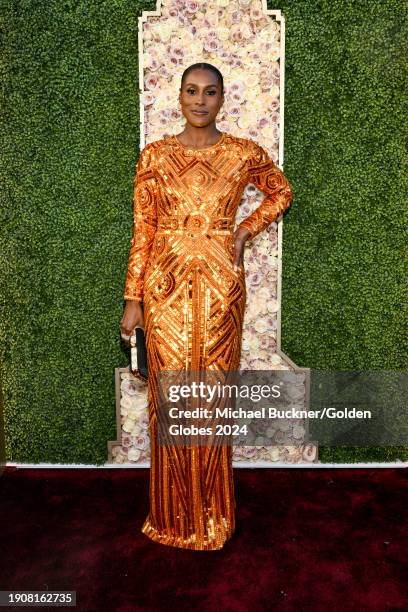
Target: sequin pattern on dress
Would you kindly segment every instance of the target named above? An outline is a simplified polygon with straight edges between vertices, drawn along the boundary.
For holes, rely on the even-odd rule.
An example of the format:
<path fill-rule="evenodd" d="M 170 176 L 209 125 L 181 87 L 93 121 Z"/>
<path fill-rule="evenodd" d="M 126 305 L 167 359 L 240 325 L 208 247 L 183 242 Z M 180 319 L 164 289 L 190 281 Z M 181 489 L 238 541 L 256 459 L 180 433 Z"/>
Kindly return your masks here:
<path fill-rule="evenodd" d="M 245 271 L 242 264 L 237 272 L 233 269 L 235 216 L 246 185 L 252 183 L 266 194 L 262 204 L 239 225 L 248 229 L 252 238 L 265 229 L 288 208 L 293 198 L 292 188 L 285 176 L 262 147 L 253 141 L 223 133 L 217 144 L 200 149 L 194 149 L 182 144 L 175 135 L 145 145 L 137 164 L 134 183 L 134 223 L 124 293 L 125 300 L 143 300 L 149 371 L 149 416 L 151 455 L 150 482 L 150 510 L 142 528 L 143 533 L 153 540 L 167 545 L 196 550 L 213 550 L 222 548 L 235 530 L 235 504 L 231 446 L 160 446 L 157 441 L 158 388 L 155 374 L 162 370 L 238 370 L 240 361 L 242 330 L 246 298 Z"/>

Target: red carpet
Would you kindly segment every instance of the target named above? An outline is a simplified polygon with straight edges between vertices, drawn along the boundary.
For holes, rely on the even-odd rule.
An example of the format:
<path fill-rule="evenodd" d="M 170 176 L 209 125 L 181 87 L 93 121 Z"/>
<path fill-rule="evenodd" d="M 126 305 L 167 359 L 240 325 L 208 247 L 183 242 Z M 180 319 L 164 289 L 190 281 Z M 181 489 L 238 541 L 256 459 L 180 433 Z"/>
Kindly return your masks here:
<path fill-rule="evenodd" d="M 40 470 L 7 468 L 0 480 L 1 555 L 0 566 L 0 590 L 77 590 L 77 611 L 116 612 L 178 610 L 277 611 L 387 611 L 408 610 L 407 561 L 408 474 L 406 469 L 236 469 L 237 531 L 221 551 L 191 551 L 169 548 L 151 541 L 139 531 L 148 509 L 148 469 L 73 470 Z"/>

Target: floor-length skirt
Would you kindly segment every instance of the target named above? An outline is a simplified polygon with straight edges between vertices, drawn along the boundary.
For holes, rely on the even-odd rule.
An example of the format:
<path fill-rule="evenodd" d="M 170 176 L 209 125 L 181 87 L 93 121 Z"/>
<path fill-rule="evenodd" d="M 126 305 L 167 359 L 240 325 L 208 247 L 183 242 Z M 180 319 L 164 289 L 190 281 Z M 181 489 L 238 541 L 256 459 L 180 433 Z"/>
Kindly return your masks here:
<path fill-rule="evenodd" d="M 245 274 L 242 264 L 237 272 L 233 271 L 232 231 L 227 236 L 223 236 L 221 243 L 229 245 L 229 252 L 219 250 L 219 241 L 215 241 L 214 258 L 208 256 L 211 251 L 207 249 L 207 257 L 201 257 L 198 253 L 178 259 L 169 258 L 161 268 L 152 262 L 146 274 L 144 298 L 145 328 L 149 373 L 149 419 L 151 458 L 150 477 L 150 510 L 141 531 L 155 542 L 186 549 L 207 550 L 220 549 L 235 531 L 235 503 L 231 445 L 198 446 L 168 445 L 158 444 L 158 416 L 161 408 L 158 395 L 157 373 L 161 371 L 190 370 L 238 370 L 241 350 L 242 328 L 246 297 Z M 167 241 L 165 236 L 156 235 L 155 249 Z"/>

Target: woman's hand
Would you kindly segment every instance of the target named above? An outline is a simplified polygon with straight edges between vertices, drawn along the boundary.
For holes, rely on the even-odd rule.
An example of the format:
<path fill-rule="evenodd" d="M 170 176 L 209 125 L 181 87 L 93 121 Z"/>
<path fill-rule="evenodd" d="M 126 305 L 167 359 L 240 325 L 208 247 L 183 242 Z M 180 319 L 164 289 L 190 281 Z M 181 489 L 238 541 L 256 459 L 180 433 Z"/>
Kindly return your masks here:
<path fill-rule="evenodd" d="M 133 333 L 136 326 L 144 327 L 144 320 L 143 311 L 141 306 L 141 302 L 134 300 L 126 300 L 124 311 L 120 324 L 121 335 L 124 341 L 129 344 L 130 342 L 130 337 Z"/>
<path fill-rule="evenodd" d="M 233 262 L 234 271 L 238 272 L 239 268 L 243 261 L 243 255 L 244 251 L 245 243 L 250 234 L 250 231 L 243 227 L 238 227 L 234 233 L 234 244 L 235 250 Z"/>

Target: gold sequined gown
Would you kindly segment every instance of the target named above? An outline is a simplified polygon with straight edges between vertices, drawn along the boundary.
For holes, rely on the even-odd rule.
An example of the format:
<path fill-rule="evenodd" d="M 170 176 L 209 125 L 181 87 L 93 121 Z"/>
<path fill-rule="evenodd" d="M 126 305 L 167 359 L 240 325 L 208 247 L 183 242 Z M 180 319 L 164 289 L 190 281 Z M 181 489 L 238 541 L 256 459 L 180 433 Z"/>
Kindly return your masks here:
<path fill-rule="evenodd" d="M 184 145 L 173 135 L 145 145 L 137 163 L 134 184 L 134 222 L 124 294 L 125 300 L 143 300 L 149 375 L 148 392 L 151 459 L 150 478 L 150 510 L 141 531 L 155 542 L 186 549 L 205 550 L 221 549 L 235 530 L 235 506 L 231 446 L 165 446 L 157 444 L 157 416 L 158 410 L 156 372 L 160 370 L 239 370 L 242 328 L 246 298 L 245 272 L 242 264 L 237 272 L 233 268 L 234 245 L 233 236 L 235 215 L 246 185 L 250 182 L 266 194 L 259 207 L 240 224 L 254 237 L 280 216 L 292 201 L 292 189 L 287 179 L 262 147 L 250 139 L 237 137 L 224 132 L 216 144 L 197 150 Z"/>

